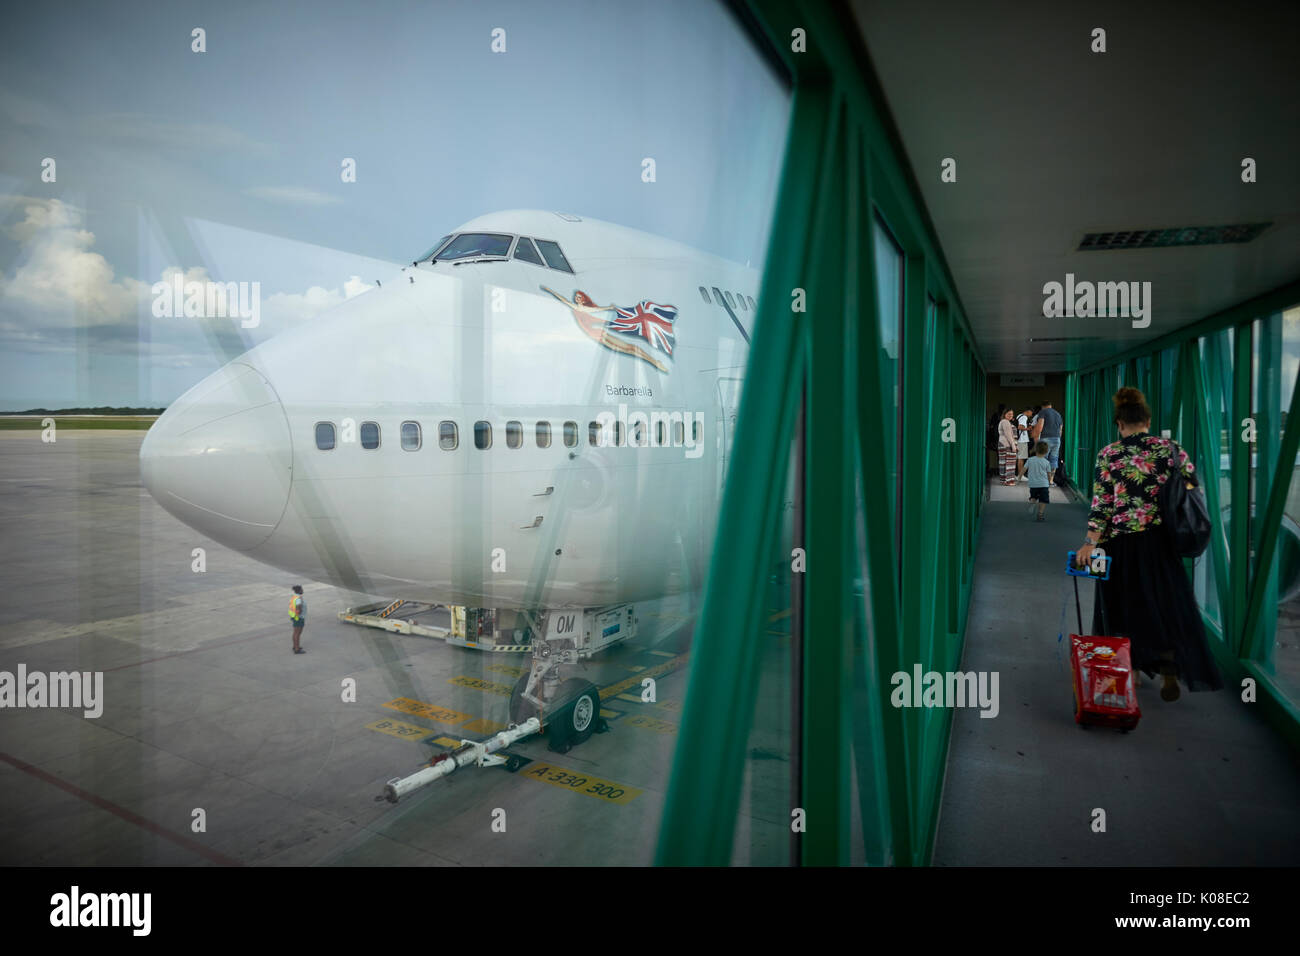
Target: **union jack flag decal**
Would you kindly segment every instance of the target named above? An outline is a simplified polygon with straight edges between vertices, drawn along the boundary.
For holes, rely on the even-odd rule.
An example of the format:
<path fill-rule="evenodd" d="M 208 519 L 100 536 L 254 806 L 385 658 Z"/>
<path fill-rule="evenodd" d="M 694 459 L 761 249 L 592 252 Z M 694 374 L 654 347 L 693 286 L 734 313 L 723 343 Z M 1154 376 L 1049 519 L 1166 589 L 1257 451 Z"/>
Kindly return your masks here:
<path fill-rule="evenodd" d="M 579 327 L 589 338 L 607 348 L 642 359 L 664 373 L 670 370 L 660 357 L 672 358 L 675 343 L 674 323 L 678 314 L 676 307 L 644 300 L 631 307 L 599 306 L 583 290 L 575 290 L 572 300 L 545 286 L 541 288 L 569 307 Z"/>
<path fill-rule="evenodd" d="M 678 312 L 674 306 L 662 306 L 644 299 L 638 305 L 628 308 L 616 307 L 614 311 L 617 317 L 609 322 L 609 329 L 614 332 L 643 338 L 655 348 L 665 352 L 671 357 L 675 340 L 673 325 Z"/>

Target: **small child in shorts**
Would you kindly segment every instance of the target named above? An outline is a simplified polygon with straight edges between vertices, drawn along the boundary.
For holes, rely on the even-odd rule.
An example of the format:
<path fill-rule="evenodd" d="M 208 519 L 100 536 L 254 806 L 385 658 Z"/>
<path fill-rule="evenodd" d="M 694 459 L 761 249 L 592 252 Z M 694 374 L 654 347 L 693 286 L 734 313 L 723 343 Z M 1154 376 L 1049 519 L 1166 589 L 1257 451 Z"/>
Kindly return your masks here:
<path fill-rule="evenodd" d="M 1043 522 L 1045 518 L 1045 509 L 1050 500 L 1049 495 L 1051 473 L 1050 464 L 1047 458 L 1049 447 L 1045 441 L 1040 441 L 1033 447 L 1034 455 L 1028 460 L 1026 468 L 1031 502 L 1037 501 L 1037 522 Z"/>

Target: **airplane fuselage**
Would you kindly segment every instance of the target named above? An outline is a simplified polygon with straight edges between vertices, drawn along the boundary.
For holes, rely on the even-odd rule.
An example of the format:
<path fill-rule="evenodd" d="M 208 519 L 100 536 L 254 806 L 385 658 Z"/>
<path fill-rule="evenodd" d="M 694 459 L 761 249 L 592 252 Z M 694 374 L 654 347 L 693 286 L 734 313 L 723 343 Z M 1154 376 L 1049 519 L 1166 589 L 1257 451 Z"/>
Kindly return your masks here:
<path fill-rule="evenodd" d="M 755 272 L 630 229 L 527 211 L 481 217 L 452 233 L 529 237 L 557 244 L 572 272 L 512 257 L 421 261 L 374 289 L 249 351 L 182 396 L 155 425 L 141 450 L 144 481 L 163 506 L 196 529 L 283 571 L 364 593 L 451 604 L 500 608 L 583 607 L 642 600 L 700 587 L 707 562 L 747 351 L 757 277 Z"/>

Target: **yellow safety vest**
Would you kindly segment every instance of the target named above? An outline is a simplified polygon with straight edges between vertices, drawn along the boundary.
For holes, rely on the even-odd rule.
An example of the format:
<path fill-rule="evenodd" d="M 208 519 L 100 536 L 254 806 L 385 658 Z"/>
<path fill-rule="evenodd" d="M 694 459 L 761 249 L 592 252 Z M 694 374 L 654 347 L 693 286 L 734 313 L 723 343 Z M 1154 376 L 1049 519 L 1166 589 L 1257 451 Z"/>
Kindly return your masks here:
<path fill-rule="evenodd" d="M 291 596 L 289 608 L 289 615 L 292 620 L 298 620 L 299 616 L 297 612 L 297 607 L 300 600 L 300 596 L 296 595 Z"/>

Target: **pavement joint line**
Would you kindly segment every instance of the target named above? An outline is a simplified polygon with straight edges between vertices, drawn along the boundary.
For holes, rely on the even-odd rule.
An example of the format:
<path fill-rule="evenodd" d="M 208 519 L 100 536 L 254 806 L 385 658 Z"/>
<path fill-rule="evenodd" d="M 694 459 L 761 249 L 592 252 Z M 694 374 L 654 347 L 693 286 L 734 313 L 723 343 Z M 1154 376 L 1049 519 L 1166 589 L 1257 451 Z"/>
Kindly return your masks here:
<path fill-rule="evenodd" d="M 241 862 L 211 849 L 200 843 L 166 828 L 144 817 L 75 785 L 7 753 L 0 752 L 0 759 L 14 767 L 143 829 L 184 848 L 214 863 L 224 866 L 243 866 Z"/>
<path fill-rule="evenodd" d="M 249 636 L 204 646 L 184 651 L 179 651 L 157 657 L 103 669 L 104 674 L 182 656 L 233 645 L 259 639 L 270 639 L 267 634 L 256 634 Z"/>

